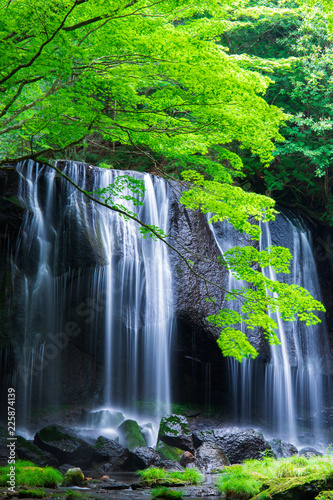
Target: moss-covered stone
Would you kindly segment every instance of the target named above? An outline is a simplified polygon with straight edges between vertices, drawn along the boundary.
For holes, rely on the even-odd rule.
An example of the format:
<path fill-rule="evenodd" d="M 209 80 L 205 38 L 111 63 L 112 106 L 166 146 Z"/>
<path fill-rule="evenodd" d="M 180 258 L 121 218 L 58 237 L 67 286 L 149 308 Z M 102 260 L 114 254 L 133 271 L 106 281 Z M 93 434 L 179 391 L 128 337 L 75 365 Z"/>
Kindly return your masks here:
<path fill-rule="evenodd" d="M 79 468 L 70 468 L 66 473 L 64 477 L 63 485 L 66 486 L 81 486 L 83 485 L 85 480 L 84 475 L 81 469 Z"/>
<path fill-rule="evenodd" d="M 170 446 L 176 447 L 186 451 L 194 452 L 194 448 L 193 441 L 192 432 L 187 419 L 180 415 L 172 414 L 161 419 L 158 437 L 158 439 Z"/>
<path fill-rule="evenodd" d="M 49 453 L 43 451 L 31 442 L 27 440 L 21 436 L 18 436 L 16 443 L 16 451 L 18 458 L 24 460 L 28 460 L 39 466 L 47 466 L 45 465 L 53 466 L 57 466 L 59 461 Z"/>
<path fill-rule="evenodd" d="M 322 491 L 319 495 L 315 497 L 315 500 L 333 500 L 333 491 Z"/>
<path fill-rule="evenodd" d="M 322 492 L 333 489 L 333 469 L 331 474 L 324 477 L 320 473 L 297 477 L 275 480 L 266 485 L 264 491 L 252 498 L 252 500 L 263 500 L 269 498 L 276 500 L 313 500 Z"/>
<path fill-rule="evenodd" d="M 162 459 L 175 461 L 179 461 L 183 453 L 183 450 L 173 447 L 169 446 L 163 442 L 159 440 L 156 447 L 156 451 L 161 455 Z"/>
<path fill-rule="evenodd" d="M 146 443 L 139 425 L 135 420 L 129 420 L 124 421 L 117 429 L 119 433 L 120 437 L 120 443 L 127 448 L 132 451 L 135 447 L 145 447 Z"/>
<path fill-rule="evenodd" d="M 45 492 L 41 490 L 19 490 L 18 493 L 18 498 L 37 498 L 42 499 L 40 498 L 45 498 Z"/>

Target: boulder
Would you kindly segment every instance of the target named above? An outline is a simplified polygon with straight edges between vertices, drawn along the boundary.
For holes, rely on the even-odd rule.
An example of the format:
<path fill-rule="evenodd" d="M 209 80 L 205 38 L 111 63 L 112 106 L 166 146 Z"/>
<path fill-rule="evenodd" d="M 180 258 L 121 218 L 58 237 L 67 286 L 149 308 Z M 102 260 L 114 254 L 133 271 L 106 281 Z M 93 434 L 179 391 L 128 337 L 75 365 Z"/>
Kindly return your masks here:
<path fill-rule="evenodd" d="M 126 463 L 129 457 L 130 453 L 128 449 L 118 443 L 103 436 L 99 436 L 97 440 L 95 447 L 95 453 L 96 461 L 102 462 L 103 461 L 108 461 L 107 467 L 104 470 L 104 472 L 115 471 L 121 471 L 126 470 Z"/>
<path fill-rule="evenodd" d="M 204 442 L 196 451 L 196 465 L 202 472 L 207 473 L 214 473 L 219 471 L 225 467 L 230 465 L 229 460 L 225 453 L 221 450 L 219 446 L 211 442 Z"/>
<path fill-rule="evenodd" d="M 17 457 L 22 460 L 27 460 L 32 462 L 37 465 L 44 467 L 45 466 L 50 466 L 57 467 L 59 463 L 55 456 L 48 452 L 42 450 L 37 446 L 30 441 L 21 436 L 17 436 L 16 449 Z"/>
<path fill-rule="evenodd" d="M 57 425 L 50 425 L 43 428 L 36 433 L 33 443 L 42 450 L 51 454 L 58 460 L 59 464 L 69 463 L 84 468 L 88 467 L 95 460 L 95 452 L 93 447 L 78 436 L 75 430 Z"/>
<path fill-rule="evenodd" d="M 63 484 L 63 486 L 83 486 L 85 478 L 83 473 L 81 469 L 79 468 L 72 468 L 68 469 L 64 477 Z"/>
<path fill-rule="evenodd" d="M 158 440 L 160 440 L 172 447 L 175 447 L 185 451 L 190 451 L 192 454 L 194 451 L 194 447 L 193 443 L 192 432 L 186 417 L 180 415 L 172 414 L 161 419 L 158 436 Z"/>
<path fill-rule="evenodd" d="M 184 469 L 180 464 L 179 462 L 171 460 L 164 460 L 163 463 L 163 468 L 170 471 L 184 471 Z"/>
<path fill-rule="evenodd" d="M 191 452 L 187 451 L 185 451 L 182 455 L 179 462 L 181 466 L 185 468 L 191 464 L 194 464 L 195 460 L 196 461 L 195 457 Z"/>
<path fill-rule="evenodd" d="M 147 468 L 151 466 L 158 467 L 162 467 L 162 462 L 161 457 L 157 451 L 150 447 L 137 447 L 131 452 L 126 464 L 127 466 L 127 470 L 134 470 L 132 471 L 141 470 Z"/>
<path fill-rule="evenodd" d="M 231 428 L 215 429 L 195 433 L 194 438 L 194 442 L 199 446 L 206 442 L 214 443 L 220 450 L 226 454 L 231 464 L 240 463 L 247 459 L 262 459 L 262 453 L 266 450 L 271 450 L 271 446 L 264 438 L 262 433 L 253 429 L 245 429 L 234 427 Z"/>
<path fill-rule="evenodd" d="M 298 454 L 298 451 L 296 447 L 290 443 L 284 442 L 280 440 L 282 439 L 273 439 L 267 442 L 270 444 L 270 445 L 275 458 L 281 458 L 293 456 Z"/>
<path fill-rule="evenodd" d="M 313 448 L 309 447 L 306 447 L 299 450 L 299 455 L 306 456 L 304 457 L 308 458 L 316 456 L 322 456 L 322 453 Z"/>
<path fill-rule="evenodd" d="M 145 447 L 146 443 L 139 425 L 135 420 L 129 420 L 131 419 L 123 421 L 118 427 L 117 430 L 119 434 L 120 444 L 126 447 L 130 450 L 132 450 L 137 447 Z"/>

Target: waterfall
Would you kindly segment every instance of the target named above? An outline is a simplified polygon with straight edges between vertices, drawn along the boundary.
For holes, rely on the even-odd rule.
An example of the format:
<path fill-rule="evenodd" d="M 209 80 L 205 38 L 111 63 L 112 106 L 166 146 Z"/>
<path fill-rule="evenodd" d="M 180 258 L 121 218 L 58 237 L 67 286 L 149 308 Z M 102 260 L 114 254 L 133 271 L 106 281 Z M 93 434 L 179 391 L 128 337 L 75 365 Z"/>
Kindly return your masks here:
<path fill-rule="evenodd" d="M 310 444 L 318 446 L 325 446 L 325 419 L 323 414 L 326 364 L 325 354 L 329 351 L 324 317 L 321 324 L 307 327 L 300 320 L 292 323 L 283 322 L 278 314 L 273 317 L 278 325 L 278 334 L 281 346 L 267 346 L 259 350 L 264 353 L 254 360 L 243 360 L 241 364 L 231 358 L 229 362 L 229 380 L 233 411 L 233 419 L 244 424 L 258 425 L 270 433 L 298 445 Z M 265 270 L 266 275 L 273 280 L 280 279 L 288 283 L 295 283 L 307 289 L 316 299 L 321 300 L 321 295 L 311 243 L 311 235 L 302 220 L 294 216 L 292 220 L 280 213 L 275 222 L 261 224 L 262 232 L 259 248 L 264 249 L 272 244 L 288 247 L 293 257 L 289 275 L 276 275 L 273 269 Z M 248 244 L 246 240 L 239 242 L 240 237 L 229 224 L 213 224 L 211 228 L 221 253 L 232 246 Z M 230 274 L 229 286 L 236 288 L 242 286 L 241 282 L 236 282 Z"/>
<path fill-rule="evenodd" d="M 11 305 L 11 316 L 15 318 L 19 335 L 17 340 L 16 367 L 11 383 L 16 387 L 21 404 L 18 413 L 23 423 L 27 422 L 33 410 L 44 405 L 59 405 L 70 401 L 79 403 L 89 397 L 95 406 L 120 409 L 135 415 L 146 408 L 148 415 L 154 413 L 157 418 L 170 411 L 170 353 L 174 329 L 172 277 L 167 248 L 163 242 L 141 237 L 137 223 L 127 220 L 103 206 L 87 201 L 86 197 L 51 169 L 28 161 L 17 166 L 20 177 L 19 201 L 25 208 L 24 221 L 11 258 L 13 285 L 16 289 Z M 141 220 L 167 231 L 168 219 L 168 188 L 163 180 L 148 174 L 130 173 L 135 178 L 143 180 L 146 188 L 143 206 L 133 208 L 130 202 L 121 200 L 130 210 L 135 211 Z M 129 173 L 90 167 L 72 162 L 65 162 L 63 171 L 83 189 L 92 192 L 113 183 L 117 176 Z M 72 378 L 71 389 L 65 382 Z"/>

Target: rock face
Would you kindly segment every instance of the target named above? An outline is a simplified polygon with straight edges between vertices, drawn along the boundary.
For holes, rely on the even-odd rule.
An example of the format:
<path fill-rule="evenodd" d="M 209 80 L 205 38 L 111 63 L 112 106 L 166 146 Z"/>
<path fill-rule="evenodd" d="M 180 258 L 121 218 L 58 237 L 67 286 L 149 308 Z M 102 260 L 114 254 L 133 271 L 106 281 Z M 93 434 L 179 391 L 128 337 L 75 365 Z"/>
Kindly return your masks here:
<path fill-rule="evenodd" d="M 233 428 L 217 429 L 213 429 L 208 431 L 198 432 L 194 433 L 194 442 L 197 448 L 198 447 L 207 442 L 212 443 L 227 456 L 231 464 L 241 463 L 243 461 L 247 459 L 262 459 L 262 453 L 266 450 L 271 450 L 271 446 L 264 438 L 261 432 L 259 432 L 253 429 L 242 429 L 234 427 Z"/>
<path fill-rule="evenodd" d="M 126 448 L 112 440 L 106 438 L 101 435 L 97 440 L 96 444 L 95 449 L 97 456 L 97 461 L 108 461 L 108 466 L 106 471 L 119 471 L 126 470 L 126 463 L 130 455 L 130 451 Z"/>
<path fill-rule="evenodd" d="M 188 421 L 184 416 L 174 414 L 163 418 L 161 420 L 158 436 L 158 439 L 170 446 L 178 448 L 185 451 L 193 452 L 194 448 L 191 428 L 190 427 Z"/>

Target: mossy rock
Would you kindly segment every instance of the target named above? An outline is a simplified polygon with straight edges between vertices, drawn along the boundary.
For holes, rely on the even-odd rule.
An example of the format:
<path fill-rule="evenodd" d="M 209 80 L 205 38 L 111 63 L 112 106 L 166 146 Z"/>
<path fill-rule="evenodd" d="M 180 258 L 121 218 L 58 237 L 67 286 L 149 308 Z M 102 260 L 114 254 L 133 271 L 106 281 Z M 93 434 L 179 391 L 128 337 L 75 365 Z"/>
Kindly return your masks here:
<path fill-rule="evenodd" d="M 19 490 L 18 493 L 18 498 L 37 498 L 42 499 L 40 498 L 45 498 L 45 492 L 41 490 Z"/>
<path fill-rule="evenodd" d="M 319 495 L 315 497 L 315 500 L 333 500 L 333 491 L 322 491 Z"/>
<path fill-rule="evenodd" d="M 84 475 L 81 469 L 79 468 L 70 468 L 66 473 L 64 477 L 63 485 L 66 486 L 83 486 L 85 479 Z"/>
<path fill-rule="evenodd" d="M 173 447 L 169 446 L 163 442 L 162 441 L 158 441 L 156 448 L 156 450 L 162 458 L 162 459 L 175 461 L 179 461 L 183 453 L 183 450 Z"/>
<path fill-rule="evenodd" d="M 194 448 L 193 441 L 192 432 L 187 419 L 181 415 L 172 414 L 161 419 L 158 436 L 158 440 L 160 440 L 170 446 L 194 453 Z"/>
<path fill-rule="evenodd" d="M 132 451 L 137 447 L 145 447 L 146 443 L 139 425 L 135 420 L 129 420 L 124 421 L 117 429 L 119 433 L 120 437 L 120 443 L 127 448 Z"/>
<path fill-rule="evenodd" d="M 313 500 L 320 494 L 318 493 L 326 491 L 329 489 L 333 489 L 333 471 L 332 474 L 323 477 L 323 475 L 319 473 L 306 476 L 289 478 L 288 479 L 274 480 L 268 484 L 264 491 L 255 496 L 252 500 L 263 500 L 269 498 L 276 500 Z"/>
<path fill-rule="evenodd" d="M 91 445 L 83 440 L 73 429 L 57 425 L 50 425 L 37 432 L 34 438 L 34 444 L 42 450 L 52 454 L 59 462 L 59 464 L 68 463 L 78 467 L 88 467 L 93 461 L 95 457 L 95 451 Z"/>
<path fill-rule="evenodd" d="M 47 466 L 45 465 L 53 466 L 57 466 L 59 461 L 49 453 L 45 451 L 43 451 L 31 442 L 27 440 L 21 436 L 17 436 L 16 447 L 16 452 L 19 459 L 24 460 L 28 460 L 39 466 Z"/>

